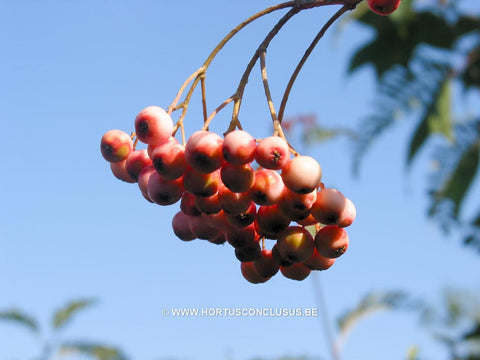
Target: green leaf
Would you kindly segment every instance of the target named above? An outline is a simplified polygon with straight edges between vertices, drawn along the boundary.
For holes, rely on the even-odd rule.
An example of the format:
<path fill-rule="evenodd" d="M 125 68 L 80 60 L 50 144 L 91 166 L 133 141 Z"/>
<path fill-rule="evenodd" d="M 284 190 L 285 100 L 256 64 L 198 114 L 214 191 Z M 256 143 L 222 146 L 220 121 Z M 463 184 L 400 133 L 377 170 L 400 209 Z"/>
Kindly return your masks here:
<path fill-rule="evenodd" d="M 454 214 L 455 218 L 458 218 L 460 207 L 465 196 L 470 186 L 474 179 L 479 167 L 480 157 L 480 139 L 477 139 L 477 141 L 473 142 L 464 152 L 450 176 L 445 183 L 443 188 L 438 191 L 434 196 L 438 199 L 442 199 L 447 198 L 454 202 Z"/>
<path fill-rule="evenodd" d="M 453 129 L 451 111 L 451 101 L 450 80 L 446 79 L 440 85 L 431 104 L 427 109 L 424 116 L 421 120 L 410 142 L 409 150 L 407 158 L 407 163 L 409 166 L 420 149 L 426 142 L 432 134 L 439 133 L 443 135 L 448 139 L 453 140 Z"/>
<path fill-rule="evenodd" d="M 18 325 L 20 325 L 36 333 L 40 330 L 35 319 L 27 314 L 19 310 L 13 309 L 12 310 L 0 311 L 0 320 L 5 321 L 12 322 Z"/>
<path fill-rule="evenodd" d="M 65 325 L 69 321 L 70 321 L 73 316 L 74 315 L 81 310 L 93 305 L 97 302 L 93 299 L 85 299 L 83 300 L 75 300 L 68 303 L 63 307 L 55 312 L 53 318 L 53 328 L 58 329 Z"/>
<path fill-rule="evenodd" d="M 117 348 L 101 344 L 92 343 L 86 342 L 75 342 L 71 343 L 66 343 L 60 346 L 60 353 L 79 353 L 90 357 L 99 360 L 127 360 L 128 358 Z"/>
<path fill-rule="evenodd" d="M 424 144 L 430 135 L 428 121 L 428 117 L 424 117 L 420 122 L 410 142 L 408 154 L 407 159 L 407 165 L 410 165 L 413 159 L 419 150 Z"/>

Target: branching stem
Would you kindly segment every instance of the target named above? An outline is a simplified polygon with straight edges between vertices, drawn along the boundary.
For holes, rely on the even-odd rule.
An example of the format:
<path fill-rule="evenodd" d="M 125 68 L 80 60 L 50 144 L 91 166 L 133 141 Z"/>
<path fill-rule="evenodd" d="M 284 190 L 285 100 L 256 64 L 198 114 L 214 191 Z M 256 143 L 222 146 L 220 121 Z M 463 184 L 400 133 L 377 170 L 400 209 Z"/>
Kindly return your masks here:
<path fill-rule="evenodd" d="M 295 81 L 303 66 L 315 47 L 328 29 L 341 15 L 352 8 L 353 4 L 352 2 L 347 5 L 345 5 L 332 16 L 325 24 L 318 33 L 310 45 L 305 52 L 303 56 L 296 67 L 289 81 L 283 96 L 279 110 L 278 118 L 280 123 L 282 121 L 287 101 L 292 88 Z M 363 0 L 356 0 L 358 3 Z"/>

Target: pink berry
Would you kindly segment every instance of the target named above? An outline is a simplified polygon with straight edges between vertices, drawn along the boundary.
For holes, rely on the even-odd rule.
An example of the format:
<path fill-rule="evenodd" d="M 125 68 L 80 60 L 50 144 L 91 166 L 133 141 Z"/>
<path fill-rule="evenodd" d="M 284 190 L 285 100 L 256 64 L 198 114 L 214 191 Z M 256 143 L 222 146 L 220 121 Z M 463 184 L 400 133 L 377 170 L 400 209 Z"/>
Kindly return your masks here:
<path fill-rule="evenodd" d="M 152 165 L 151 159 L 148 156 L 146 148 L 145 149 L 137 150 L 131 152 L 128 156 L 126 160 L 126 170 L 129 175 L 133 180 L 137 181 L 140 173 L 146 166 Z"/>
<path fill-rule="evenodd" d="M 187 162 L 192 168 L 201 173 L 210 173 L 220 168 L 223 162 L 222 149 L 223 141 L 218 134 L 207 131 L 196 131 L 188 140 L 185 149 L 185 157 Z"/>
<path fill-rule="evenodd" d="M 159 174 L 166 179 L 173 180 L 181 177 L 184 173 L 187 166 L 185 158 L 185 149 L 175 138 L 171 137 L 169 139 L 157 145 L 152 151 L 150 156 L 152 160 L 153 165 L 158 173 Z"/>
<path fill-rule="evenodd" d="M 278 136 L 272 136 L 264 139 L 260 141 L 256 148 L 255 153 L 255 159 L 260 166 L 267 169 L 273 169 L 278 170 L 283 168 L 288 162 L 290 158 L 290 152 L 289 147 L 286 141 L 282 138 Z"/>
<path fill-rule="evenodd" d="M 175 234 L 178 238 L 184 241 L 190 241 L 195 239 L 196 237 L 191 231 L 189 226 L 190 222 L 190 217 L 182 212 L 180 211 L 173 217 L 172 222 L 172 227 Z"/>
<path fill-rule="evenodd" d="M 151 200 L 156 203 L 164 206 L 173 204 L 180 200 L 184 191 L 183 183 L 183 179 L 181 178 L 174 180 L 168 180 L 161 177 L 158 173 L 155 172 L 150 175 L 148 182 L 148 194 Z"/>
<path fill-rule="evenodd" d="M 260 205 L 272 205 L 277 203 L 280 199 L 283 193 L 284 188 L 284 184 L 280 175 L 276 171 L 268 169 L 262 169 L 255 172 L 255 176 L 254 183 L 250 189 L 249 192 L 251 199 L 256 203 Z"/>
<path fill-rule="evenodd" d="M 150 106 L 140 111 L 135 120 L 135 130 L 137 138 L 142 142 L 151 145 L 156 145 L 161 143 L 171 137 L 173 130 L 173 123 L 169 114 L 163 109 L 157 106 Z"/>
<path fill-rule="evenodd" d="M 126 169 L 126 160 L 124 160 L 120 162 L 110 163 L 110 167 L 112 172 L 116 178 L 125 182 L 130 183 L 135 183 L 135 179 L 134 181 L 129 175 Z"/>
<path fill-rule="evenodd" d="M 252 186 L 254 182 L 255 176 L 255 172 L 250 164 L 236 165 L 231 164 L 227 162 L 224 162 L 221 168 L 221 178 L 224 185 L 232 191 L 240 193 L 247 192 Z"/>
<path fill-rule="evenodd" d="M 242 130 L 234 130 L 226 135 L 224 139 L 223 144 L 222 150 L 224 159 L 231 164 L 238 165 L 242 165 L 253 161 L 255 156 L 256 142 L 254 138 L 247 132 Z"/>
<path fill-rule="evenodd" d="M 284 184 L 292 191 L 302 194 L 306 194 L 315 190 L 320 184 L 322 173 L 320 166 L 316 160 L 308 156 L 297 156 L 287 163 L 283 169 L 281 174 Z"/>

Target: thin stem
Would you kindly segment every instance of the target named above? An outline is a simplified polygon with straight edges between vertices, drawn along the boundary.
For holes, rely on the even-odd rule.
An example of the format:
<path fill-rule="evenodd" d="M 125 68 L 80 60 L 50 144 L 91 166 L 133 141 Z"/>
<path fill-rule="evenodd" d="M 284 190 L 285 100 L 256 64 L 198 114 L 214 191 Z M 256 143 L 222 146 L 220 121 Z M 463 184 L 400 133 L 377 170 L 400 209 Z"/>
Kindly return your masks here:
<path fill-rule="evenodd" d="M 210 123 L 219 111 L 221 110 L 227 105 L 231 102 L 234 101 L 235 97 L 233 95 L 226 100 L 214 110 L 206 120 L 203 127 L 202 126 L 202 130 L 207 130 Z"/>
<path fill-rule="evenodd" d="M 357 3 L 361 2 L 363 0 L 354 0 L 355 2 L 346 4 L 331 17 L 325 24 L 318 33 L 310 45 L 305 52 L 303 56 L 294 71 L 289 81 L 283 96 L 279 110 L 278 118 L 280 122 L 282 121 L 287 101 L 292 88 L 295 81 L 303 66 L 315 47 L 328 29 L 342 14 L 351 9 L 355 7 Z"/>
<path fill-rule="evenodd" d="M 330 350 L 332 359 L 335 360 L 340 360 L 340 355 L 336 347 L 329 319 L 328 312 L 325 299 L 323 293 L 320 281 L 319 275 L 315 272 L 314 276 L 312 280 L 314 287 L 315 294 L 317 298 L 317 302 L 320 308 L 320 311 L 323 322 L 323 328 L 326 341 Z"/>
<path fill-rule="evenodd" d="M 269 44 L 286 22 L 299 12 L 303 10 L 326 5 L 335 5 L 339 4 L 347 7 L 347 9 L 352 8 L 351 2 L 357 3 L 364 0 L 297 0 L 290 3 L 292 7 L 279 21 L 269 33 L 257 49 L 249 63 L 241 79 L 238 87 L 236 93 L 238 99 L 235 102 L 232 117 L 232 121 L 237 120 L 245 87 L 248 82 L 248 79 L 253 67 L 258 59 L 261 53 L 268 48 Z"/>
<path fill-rule="evenodd" d="M 209 66 L 219 52 L 238 32 L 257 19 L 275 11 L 291 7 L 292 9 L 287 13 L 288 17 L 280 20 L 281 24 L 277 24 L 260 46 L 259 49 L 267 48 L 269 43 L 283 25 L 282 21 L 286 22 L 290 18 L 295 14 L 302 10 L 325 5 L 334 5 L 341 4 L 345 5 L 355 1 L 357 3 L 363 0 L 293 0 L 272 6 L 257 13 L 242 22 L 233 29 L 222 39 L 208 56 L 202 66 L 187 79 L 178 92 L 176 97 L 168 109 L 169 114 L 176 110 L 182 108 L 181 120 L 185 117 L 192 94 L 198 84 L 199 79 L 204 77 Z M 259 54 L 259 50 L 257 50 L 246 70 L 238 88 L 236 94 L 232 120 L 235 124 L 235 119 L 238 119 L 238 114 L 245 86 L 253 66 L 258 59 Z M 179 105 L 177 105 L 186 87 L 193 79 L 193 82 L 184 101 Z M 229 127 L 232 126 L 232 122 Z"/>
<path fill-rule="evenodd" d="M 235 101 L 232 116 L 232 122 L 235 122 L 238 118 L 241 102 L 246 85 L 251 72 L 261 53 L 267 49 L 270 42 L 277 34 L 282 27 L 296 14 L 303 9 L 297 7 L 293 7 L 281 18 L 268 34 L 262 42 L 256 51 L 248 64 L 246 69 L 243 74 L 240 81 L 235 94 L 237 98 Z"/>
<path fill-rule="evenodd" d="M 265 50 L 261 52 L 260 57 L 261 72 L 264 89 L 267 100 L 267 101 L 274 125 L 277 118 L 277 117 L 274 106 L 270 91 L 267 77 L 266 66 L 266 50 Z"/>
<path fill-rule="evenodd" d="M 202 103 L 203 113 L 204 123 L 206 123 L 208 116 L 207 111 L 206 92 L 205 79 L 205 75 L 204 73 L 201 77 L 201 83 L 202 99 Z M 208 126 L 207 127 L 208 129 Z"/>
<path fill-rule="evenodd" d="M 233 29 L 223 38 L 209 55 L 205 61 L 203 65 L 206 69 L 208 67 L 215 57 L 226 44 L 230 40 L 241 30 L 249 24 L 255 20 L 263 16 L 271 13 L 275 11 L 294 6 L 298 2 L 294 0 L 272 6 L 257 13 L 242 22 Z M 302 1 L 303 2 L 307 2 L 310 0 Z"/>
<path fill-rule="evenodd" d="M 200 77 L 204 77 L 207 70 L 212 61 L 229 40 L 230 40 L 242 29 L 255 20 L 272 12 L 295 5 L 295 1 L 289 1 L 284 3 L 272 6 L 257 13 L 245 20 L 233 29 L 222 39 L 208 56 L 203 65 L 186 80 L 178 92 L 176 97 L 168 109 L 169 114 L 178 109 L 183 108 L 182 114 L 182 118 L 185 116 L 191 96 L 197 85 Z M 180 105 L 177 105 L 186 87 L 193 79 L 193 82 L 185 99 Z"/>
<path fill-rule="evenodd" d="M 190 76 L 182 85 L 177 94 L 175 98 L 167 110 L 168 114 L 171 114 L 173 111 L 178 109 L 177 105 L 184 91 L 190 82 L 192 81 L 200 75 L 205 73 L 206 69 L 206 68 L 202 66 L 192 74 Z"/>

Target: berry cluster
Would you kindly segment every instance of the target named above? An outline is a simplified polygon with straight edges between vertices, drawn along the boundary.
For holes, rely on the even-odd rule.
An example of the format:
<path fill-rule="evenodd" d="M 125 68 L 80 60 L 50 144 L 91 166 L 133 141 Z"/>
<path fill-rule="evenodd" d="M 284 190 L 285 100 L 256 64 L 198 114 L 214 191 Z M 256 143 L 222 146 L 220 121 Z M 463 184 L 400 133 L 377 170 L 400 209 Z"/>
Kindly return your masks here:
<path fill-rule="evenodd" d="M 326 270 L 348 249 L 349 240 L 345 228 L 353 222 L 357 211 L 352 202 L 337 190 L 324 187 L 321 181 L 322 173 L 320 165 L 313 158 L 297 154 L 282 136 L 273 136 L 258 140 L 244 130 L 231 130 L 223 138 L 213 132 L 202 130 L 193 133 L 183 146 L 174 138 L 174 125 L 168 112 L 154 105 L 142 110 L 135 119 L 135 133 L 131 136 L 121 130 L 110 130 L 103 135 L 101 142 L 101 153 L 110 164 L 112 172 L 118 179 L 131 183 L 137 183 L 143 196 L 150 202 L 162 205 L 171 205 L 180 201 L 180 211 L 173 217 L 172 228 L 177 237 L 184 241 L 203 239 L 215 244 L 229 243 L 234 249 L 235 255 L 241 263 L 241 273 L 251 283 L 264 283 L 279 271 L 289 279 L 304 280 L 312 270 Z M 148 145 L 146 149 L 136 150 L 137 140 Z M 271 249 L 266 249 L 265 238 L 275 242 Z"/>

